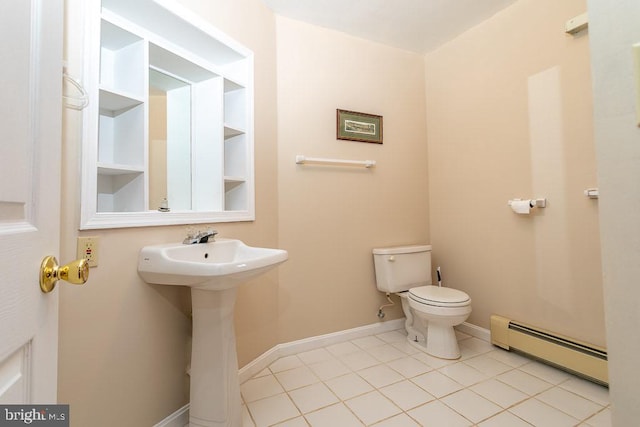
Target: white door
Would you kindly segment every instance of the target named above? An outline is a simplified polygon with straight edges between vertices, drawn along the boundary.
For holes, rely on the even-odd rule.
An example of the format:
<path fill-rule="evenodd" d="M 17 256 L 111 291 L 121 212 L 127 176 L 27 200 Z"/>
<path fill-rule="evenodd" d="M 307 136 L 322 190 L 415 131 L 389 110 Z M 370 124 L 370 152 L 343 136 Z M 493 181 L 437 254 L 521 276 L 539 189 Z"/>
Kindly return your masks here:
<path fill-rule="evenodd" d="M 45 294 L 39 289 L 39 270 L 42 259 L 47 255 L 57 256 L 59 251 L 62 69 L 63 0 L 0 0 L 0 368 L 0 403 L 56 403 L 57 365 L 58 290 Z"/>

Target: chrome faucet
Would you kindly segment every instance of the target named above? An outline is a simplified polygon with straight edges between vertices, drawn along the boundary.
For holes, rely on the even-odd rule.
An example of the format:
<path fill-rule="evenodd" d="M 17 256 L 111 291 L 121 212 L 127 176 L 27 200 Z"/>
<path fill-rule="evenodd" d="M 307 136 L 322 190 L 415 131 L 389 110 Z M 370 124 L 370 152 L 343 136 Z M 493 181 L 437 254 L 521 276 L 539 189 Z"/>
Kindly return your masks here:
<path fill-rule="evenodd" d="M 214 230 L 210 229 L 208 230 L 196 232 L 195 234 L 190 234 L 183 240 L 183 244 L 196 244 L 205 243 L 209 242 L 210 237 L 213 242 L 215 237 L 218 232 Z"/>

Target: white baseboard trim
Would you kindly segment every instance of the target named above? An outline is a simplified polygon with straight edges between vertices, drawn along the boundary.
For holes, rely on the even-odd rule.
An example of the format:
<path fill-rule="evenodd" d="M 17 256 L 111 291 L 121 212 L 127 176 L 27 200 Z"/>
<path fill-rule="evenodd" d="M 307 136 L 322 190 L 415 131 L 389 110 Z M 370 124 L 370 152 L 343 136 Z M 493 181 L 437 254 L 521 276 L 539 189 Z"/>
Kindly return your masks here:
<path fill-rule="evenodd" d="M 455 329 L 466 334 L 470 335 L 474 337 L 490 343 L 491 341 L 491 337 L 490 330 L 465 322 L 455 327 Z"/>
<path fill-rule="evenodd" d="M 152 427 L 183 427 L 189 425 L 189 404 L 187 404 L 182 407 L 157 424 Z"/>
<path fill-rule="evenodd" d="M 239 374 L 240 383 L 245 382 L 277 360 L 282 357 L 291 355 L 366 336 L 388 332 L 404 328 L 405 318 L 372 324 L 355 328 L 276 345 L 240 369 Z M 153 427 L 183 427 L 189 423 L 189 404 L 187 404 Z M 459 331 L 490 343 L 490 330 L 465 322 L 455 327 Z"/>
<path fill-rule="evenodd" d="M 261 355 L 257 358 L 239 370 L 240 382 L 242 383 L 260 372 L 278 359 L 282 357 L 312 350 L 334 344 L 370 335 L 379 334 L 403 328 L 405 319 L 402 318 L 389 321 L 372 324 L 337 332 L 303 339 L 277 345 Z"/>

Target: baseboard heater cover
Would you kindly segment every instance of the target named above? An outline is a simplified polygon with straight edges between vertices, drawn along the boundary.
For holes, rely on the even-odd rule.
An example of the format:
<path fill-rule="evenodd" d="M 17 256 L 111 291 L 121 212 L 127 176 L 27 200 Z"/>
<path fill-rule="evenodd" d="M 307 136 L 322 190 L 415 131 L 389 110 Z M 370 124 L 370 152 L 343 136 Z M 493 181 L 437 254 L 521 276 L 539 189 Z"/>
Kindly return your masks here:
<path fill-rule="evenodd" d="M 602 385 L 608 386 L 608 377 L 607 354 L 606 349 L 582 342 L 542 329 L 497 315 L 491 315 L 491 343 L 506 350 L 512 350 L 524 354 Z"/>

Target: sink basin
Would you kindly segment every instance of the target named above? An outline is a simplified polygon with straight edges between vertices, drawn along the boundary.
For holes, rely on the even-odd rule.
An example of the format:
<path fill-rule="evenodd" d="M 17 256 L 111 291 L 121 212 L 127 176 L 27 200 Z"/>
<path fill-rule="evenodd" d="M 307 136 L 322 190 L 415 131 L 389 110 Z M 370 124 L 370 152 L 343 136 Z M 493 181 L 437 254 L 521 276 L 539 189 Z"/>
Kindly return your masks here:
<path fill-rule="evenodd" d="M 194 244 L 182 244 L 178 243 L 146 246 L 141 249 L 138 260 L 138 273 L 145 282 L 164 285 L 183 285 L 191 288 L 192 308 L 192 342 L 189 421 L 189 426 L 218 426 L 237 427 L 242 426 L 241 400 L 234 328 L 234 307 L 238 284 L 266 272 L 288 259 L 288 253 L 284 250 L 246 246 L 241 240 L 217 238 L 215 242 Z"/>
<path fill-rule="evenodd" d="M 140 250 L 138 262 L 138 273 L 147 283 L 170 285 L 179 285 L 208 290 L 218 290 L 227 289 L 261 274 L 287 260 L 288 256 L 287 251 L 279 249 L 263 248 L 248 246 L 239 240 L 218 238 L 215 242 L 188 245 L 177 243 L 146 246 Z"/>

